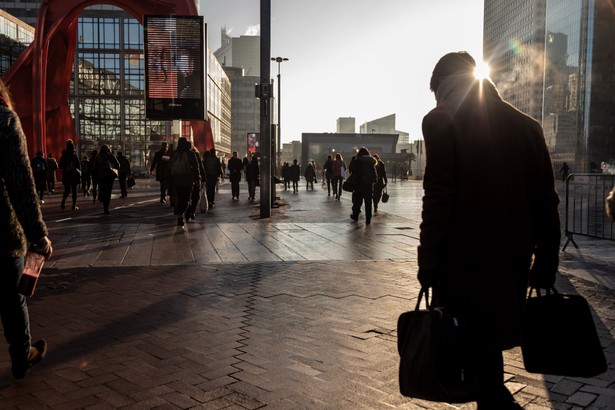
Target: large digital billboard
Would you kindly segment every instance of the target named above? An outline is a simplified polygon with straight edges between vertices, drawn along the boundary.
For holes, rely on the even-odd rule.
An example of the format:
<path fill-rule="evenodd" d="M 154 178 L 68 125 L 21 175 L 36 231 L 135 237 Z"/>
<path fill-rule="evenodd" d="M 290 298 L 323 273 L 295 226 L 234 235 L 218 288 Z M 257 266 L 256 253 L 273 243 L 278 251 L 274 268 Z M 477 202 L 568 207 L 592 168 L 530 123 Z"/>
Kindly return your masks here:
<path fill-rule="evenodd" d="M 147 119 L 168 120 L 182 119 L 189 120 L 205 120 L 205 87 L 206 69 L 204 51 L 206 42 L 203 16 L 147 15 L 144 18 L 146 86 L 146 115 Z"/>

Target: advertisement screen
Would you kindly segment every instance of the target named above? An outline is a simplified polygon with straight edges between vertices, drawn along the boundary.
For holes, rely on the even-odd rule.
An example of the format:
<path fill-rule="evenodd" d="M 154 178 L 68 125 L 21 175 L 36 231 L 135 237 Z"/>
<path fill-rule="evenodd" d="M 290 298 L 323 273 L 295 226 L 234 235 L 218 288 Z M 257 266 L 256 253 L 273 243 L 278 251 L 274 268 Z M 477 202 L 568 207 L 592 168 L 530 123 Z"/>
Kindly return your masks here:
<path fill-rule="evenodd" d="M 260 153 L 260 133 L 248 133 L 247 136 L 247 151 L 258 154 L 257 155 L 257 157 Z"/>
<path fill-rule="evenodd" d="M 205 119 L 205 79 L 207 75 L 204 56 L 205 31 L 203 16 L 157 16 L 145 15 L 144 20 L 146 87 L 146 117 L 150 119 L 167 120 L 183 119 L 188 120 L 192 119 L 201 120 Z"/>

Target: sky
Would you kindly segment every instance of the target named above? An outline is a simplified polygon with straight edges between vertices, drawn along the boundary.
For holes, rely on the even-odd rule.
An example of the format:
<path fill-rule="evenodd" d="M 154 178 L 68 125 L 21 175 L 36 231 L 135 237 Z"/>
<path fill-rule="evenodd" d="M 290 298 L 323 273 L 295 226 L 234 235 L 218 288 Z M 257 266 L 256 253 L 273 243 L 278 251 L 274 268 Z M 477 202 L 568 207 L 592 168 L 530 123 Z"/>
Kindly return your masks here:
<path fill-rule="evenodd" d="M 271 57 L 281 56 L 290 59 L 281 64 L 281 118 L 282 142 L 301 140 L 301 133 L 336 132 L 336 120 L 341 117 L 355 117 L 357 133 L 363 123 L 396 113 L 396 129 L 409 133 L 411 141 L 421 139 L 421 122 L 424 115 L 435 106 L 435 99 L 429 88 L 429 80 L 434 66 L 440 57 L 449 52 L 463 50 L 467 51 L 478 61 L 482 60 L 483 0 L 271 0 Z M 199 0 L 201 13 L 207 24 L 208 46 L 213 52 L 219 48 L 221 27 L 226 27 L 231 37 L 260 34 L 260 0 Z M 278 64 L 271 62 L 271 77 L 277 80 Z"/>

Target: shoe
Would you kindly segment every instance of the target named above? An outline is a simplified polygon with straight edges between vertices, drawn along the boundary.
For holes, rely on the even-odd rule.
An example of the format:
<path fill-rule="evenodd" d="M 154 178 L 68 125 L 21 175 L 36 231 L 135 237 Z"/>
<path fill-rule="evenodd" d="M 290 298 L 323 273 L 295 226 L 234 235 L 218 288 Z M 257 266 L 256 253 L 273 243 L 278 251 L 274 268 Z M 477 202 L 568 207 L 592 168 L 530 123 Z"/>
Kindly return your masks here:
<path fill-rule="evenodd" d="M 41 199 L 40 202 L 41 204 L 45 204 L 45 201 Z"/>
<path fill-rule="evenodd" d="M 371 221 L 371 219 L 367 219 L 366 221 L 366 225 L 370 225 Z"/>
<path fill-rule="evenodd" d="M 377 213 L 378 212 L 378 208 L 376 207 L 374 207 L 374 213 Z"/>
<path fill-rule="evenodd" d="M 63 199 L 61 203 L 61 209 L 65 209 L 65 199 Z"/>
<path fill-rule="evenodd" d="M 106 215 L 110 214 L 109 210 L 107 209 L 105 209 L 104 212 L 105 216 Z"/>
<path fill-rule="evenodd" d="M 177 220 L 177 226 L 180 227 L 184 227 L 184 221 L 182 216 L 179 216 Z"/>
<path fill-rule="evenodd" d="M 358 222 L 358 215 L 352 214 L 351 213 L 350 217 L 352 220 L 356 222 L 357 220 Z"/>
<path fill-rule="evenodd" d="M 23 361 L 13 361 L 12 366 L 12 374 L 15 379 L 22 379 L 26 374 L 29 369 L 40 362 L 44 359 L 47 353 L 47 344 L 45 340 L 41 339 L 30 346 L 27 358 Z"/>
<path fill-rule="evenodd" d="M 160 198 L 160 203 L 164 204 L 165 202 L 166 204 L 166 199 L 162 198 L 161 200 Z"/>
<path fill-rule="evenodd" d="M 75 205 L 73 205 L 72 208 L 73 211 L 78 210 L 79 210 L 79 207 Z"/>

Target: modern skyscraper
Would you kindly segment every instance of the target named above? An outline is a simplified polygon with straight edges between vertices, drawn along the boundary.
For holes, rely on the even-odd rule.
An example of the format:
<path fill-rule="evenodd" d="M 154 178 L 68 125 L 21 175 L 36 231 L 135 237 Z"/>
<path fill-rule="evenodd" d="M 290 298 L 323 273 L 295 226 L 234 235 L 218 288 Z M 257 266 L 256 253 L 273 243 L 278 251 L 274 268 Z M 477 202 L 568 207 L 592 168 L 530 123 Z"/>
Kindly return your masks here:
<path fill-rule="evenodd" d="M 225 28 L 221 28 L 221 47 L 213 53 L 223 66 L 244 68 L 244 76 L 260 77 L 260 36 L 253 36 L 243 35 L 239 37 L 230 37 Z"/>
<path fill-rule="evenodd" d="M 34 28 L 2 10 L 0 10 L 0 76 L 3 76 L 9 68 L 19 57 L 24 50 L 31 44 L 34 39 Z"/>
<path fill-rule="evenodd" d="M 484 21 L 483 58 L 489 65 L 491 69 L 491 77 L 504 98 L 522 111 L 540 121 L 542 116 L 543 74 L 544 49 L 545 43 L 545 5 L 547 0 L 484 0 Z"/>
<path fill-rule="evenodd" d="M 613 59 L 615 52 L 615 15 L 611 1 L 603 0 L 588 1 L 584 0 L 485 0 L 484 37 L 484 57 L 492 68 L 492 77 L 504 98 L 521 110 L 542 121 L 546 141 L 557 169 L 566 161 L 574 172 L 588 172 L 599 171 L 602 163 L 615 163 L 615 66 Z"/>

